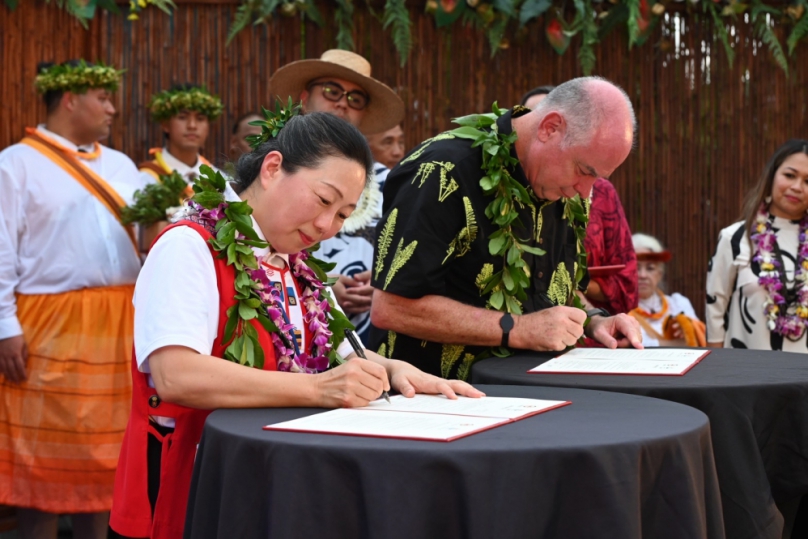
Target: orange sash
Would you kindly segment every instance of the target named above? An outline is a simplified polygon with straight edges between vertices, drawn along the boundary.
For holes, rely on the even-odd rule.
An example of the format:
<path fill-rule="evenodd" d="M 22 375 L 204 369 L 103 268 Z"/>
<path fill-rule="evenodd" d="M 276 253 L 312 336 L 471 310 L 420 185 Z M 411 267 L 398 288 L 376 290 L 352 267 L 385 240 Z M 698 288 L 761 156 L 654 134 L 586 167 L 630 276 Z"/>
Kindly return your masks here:
<path fill-rule="evenodd" d="M 126 204 L 113 188 L 94 172 L 80 163 L 69 151 L 43 135 L 33 128 L 26 128 L 26 136 L 20 142 L 35 149 L 48 158 L 77 181 L 112 213 L 121 224 L 130 240 L 138 257 L 140 256 L 135 234 L 132 226 L 123 224 L 121 210 Z"/>

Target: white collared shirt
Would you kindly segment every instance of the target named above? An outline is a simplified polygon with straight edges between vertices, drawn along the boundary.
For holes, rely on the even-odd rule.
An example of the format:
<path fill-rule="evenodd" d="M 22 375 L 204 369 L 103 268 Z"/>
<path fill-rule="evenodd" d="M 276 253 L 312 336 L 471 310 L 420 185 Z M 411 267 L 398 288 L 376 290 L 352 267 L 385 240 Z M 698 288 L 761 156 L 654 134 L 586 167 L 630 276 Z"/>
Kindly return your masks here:
<path fill-rule="evenodd" d="M 76 180 L 56 164 L 35 149 L 25 144 L 14 144 L 0 153 L 0 339 L 22 334 L 16 311 L 15 294 L 55 294 L 91 287 L 112 286 L 135 283 L 141 262 L 127 234 L 114 215 Z M 80 161 L 102 178 L 129 204 L 135 190 L 144 186 L 133 162 L 124 153 L 102 146 L 99 158 Z M 78 151 L 77 145 L 39 125 L 38 131 L 70 150 Z M 81 147 L 92 154 L 94 146 Z"/>
<path fill-rule="evenodd" d="M 166 165 L 172 170 L 180 174 L 187 183 L 190 183 L 201 174 L 200 167 L 205 164 L 202 159 L 198 156 L 195 164 L 191 167 L 172 155 L 165 146 L 161 151 L 161 156 Z M 153 183 L 156 181 L 153 175 L 147 172 L 141 172 L 145 183 Z M 219 171 L 216 167 L 209 165 L 215 171 Z"/>
<path fill-rule="evenodd" d="M 170 230 L 164 234 L 151 250 L 137 281 L 134 299 L 135 311 L 134 345 L 139 371 L 146 373 L 150 372 L 148 358 L 154 351 L 167 346 L 183 346 L 194 350 L 201 354 L 210 355 L 218 333 L 220 300 L 214 263 L 207 244 L 199 234 L 189 227 L 181 226 Z M 277 253 L 268 256 L 269 249 L 252 247 L 257 259 L 266 261 L 271 267 L 270 281 L 280 284 L 291 323 L 301 331 L 301 340 L 305 342 L 303 315 L 299 300 L 299 292 L 290 271 L 279 271 L 288 267 L 288 255 Z M 344 358 L 352 352 L 351 344 L 344 340 L 337 351 Z M 224 197 L 229 201 L 240 201 L 239 197 L 228 184 Z M 253 218 L 253 226 L 260 238 L 265 241 L 265 237 Z"/>

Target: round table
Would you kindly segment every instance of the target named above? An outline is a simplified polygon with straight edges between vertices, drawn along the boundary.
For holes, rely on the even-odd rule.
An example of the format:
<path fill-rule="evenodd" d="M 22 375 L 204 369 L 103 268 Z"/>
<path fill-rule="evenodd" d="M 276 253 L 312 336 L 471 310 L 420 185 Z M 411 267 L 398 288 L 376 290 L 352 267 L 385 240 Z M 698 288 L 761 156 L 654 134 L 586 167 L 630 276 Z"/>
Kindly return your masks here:
<path fill-rule="evenodd" d="M 481 386 L 488 395 L 573 401 L 570 405 L 448 443 L 271 431 L 262 431 L 262 426 L 322 412 L 314 409 L 219 410 L 209 415 L 196 458 L 185 530 L 185 538 L 385 538 L 488 538 L 641 539 L 724 538 L 724 532 L 707 417 L 699 411 L 670 402 L 629 395 L 571 389 Z"/>
<path fill-rule="evenodd" d="M 709 418 L 722 499 L 727 537 L 731 539 L 780 539 L 783 521 L 775 503 L 786 504 L 808 493 L 808 356 L 790 353 L 733 349 L 715 349 L 684 376 L 655 376 L 531 374 L 528 370 L 558 355 L 554 353 L 533 353 L 504 358 L 490 358 L 473 365 L 471 383 L 552 386 L 604 390 L 653 397 L 681 403 L 703 411 Z"/>

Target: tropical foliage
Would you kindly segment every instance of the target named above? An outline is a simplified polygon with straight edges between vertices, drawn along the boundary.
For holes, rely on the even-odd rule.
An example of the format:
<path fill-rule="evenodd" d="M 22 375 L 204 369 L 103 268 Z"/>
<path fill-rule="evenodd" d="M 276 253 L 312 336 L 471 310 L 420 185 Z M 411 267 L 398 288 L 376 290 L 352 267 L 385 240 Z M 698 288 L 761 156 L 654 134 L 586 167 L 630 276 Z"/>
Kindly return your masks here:
<path fill-rule="evenodd" d="M 595 47 L 609 33 L 621 28 L 626 31 L 629 48 L 643 45 L 670 6 L 705 15 L 714 21 L 716 38 L 723 44 L 730 65 L 734 59 L 731 25 L 747 17 L 759 38 L 782 69 L 788 73 L 788 58 L 808 33 L 808 18 L 805 14 L 808 0 L 794 0 L 784 2 L 756 0 L 689 0 L 674 3 L 664 0 L 411 0 L 385 0 L 382 11 L 376 11 L 371 0 L 364 0 L 368 8 L 382 23 L 397 49 L 402 67 L 407 62 L 413 47 L 411 10 L 422 9 L 433 16 L 438 28 L 459 24 L 472 26 L 486 36 L 492 56 L 523 38 L 541 24 L 548 42 L 558 54 L 564 54 L 573 40 L 579 40 L 578 60 L 585 75 L 592 72 L 596 63 Z M 330 2 L 333 6 L 334 44 L 337 48 L 354 49 L 353 29 L 354 0 L 242 0 L 228 34 L 228 42 L 248 26 L 266 23 L 274 17 L 300 17 L 322 27 L 325 23 L 321 10 Z M 85 25 L 99 8 L 118 13 L 114 0 L 46 0 L 71 13 Z M 129 19 L 137 19 L 140 11 L 153 5 L 169 14 L 175 6 L 172 0 L 130 0 Z M 7 7 L 14 9 L 20 0 L 3 0 Z M 778 35 L 777 27 L 784 27 L 785 44 Z"/>

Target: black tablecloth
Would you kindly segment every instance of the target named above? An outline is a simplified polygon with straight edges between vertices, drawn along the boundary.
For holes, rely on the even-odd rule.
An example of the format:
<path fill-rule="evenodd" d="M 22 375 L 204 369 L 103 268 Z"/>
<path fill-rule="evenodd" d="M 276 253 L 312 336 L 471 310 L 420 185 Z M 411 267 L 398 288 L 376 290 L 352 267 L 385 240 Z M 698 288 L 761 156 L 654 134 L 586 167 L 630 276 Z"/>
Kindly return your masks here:
<path fill-rule="evenodd" d="M 506 384 L 556 386 L 604 390 L 655 397 L 688 405 L 703 411 L 709 417 L 724 511 L 724 520 L 728 539 L 777 539 L 781 538 L 782 518 L 774 504 L 789 501 L 808 493 L 808 355 L 733 349 L 716 349 L 683 376 L 648 376 L 527 374 L 528 370 L 554 357 L 557 353 L 534 353 L 505 358 L 492 358 L 481 361 L 473 367 L 471 382 L 481 384 Z"/>
<path fill-rule="evenodd" d="M 490 386 L 482 388 L 490 395 L 573 401 L 571 405 L 449 443 L 266 431 L 261 426 L 321 412 L 313 409 L 220 410 L 209 415 L 196 459 L 186 524 L 185 538 L 327 538 L 442 539 L 463 538 L 654 539 L 723 538 L 720 501 L 707 419 L 702 412 L 673 403 L 630 395 L 569 389 Z"/>

